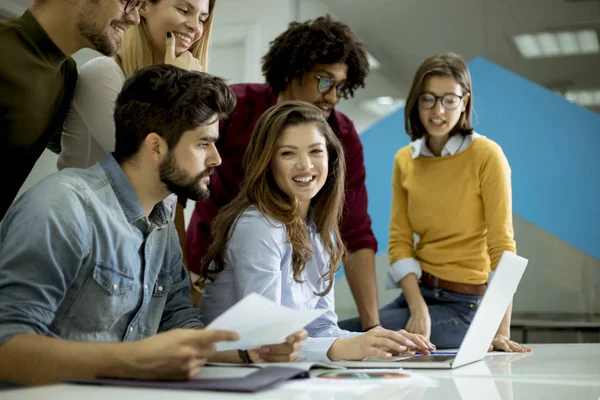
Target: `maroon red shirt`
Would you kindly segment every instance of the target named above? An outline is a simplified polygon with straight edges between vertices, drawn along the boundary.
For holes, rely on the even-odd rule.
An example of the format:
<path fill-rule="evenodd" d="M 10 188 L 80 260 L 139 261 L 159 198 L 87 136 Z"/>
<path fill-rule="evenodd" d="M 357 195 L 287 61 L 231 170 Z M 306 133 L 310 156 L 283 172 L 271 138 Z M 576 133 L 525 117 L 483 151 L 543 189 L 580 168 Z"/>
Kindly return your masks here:
<path fill-rule="evenodd" d="M 188 266 L 191 271 L 200 274 L 201 262 L 210 243 L 210 226 L 214 217 L 218 214 L 220 208 L 232 201 L 239 191 L 244 175 L 242 164 L 243 157 L 255 125 L 260 116 L 270 107 L 276 103 L 277 96 L 267 84 L 236 84 L 231 86 L 237 97 L 237 104 L 231 116 L 220 124 L 220 138 L 216 145 L 223 162 L 210 177 L 210 197 L 202 202 L 197 202 L 186 235 L 186 246 Z M 367 193 L 365 185 L 365 170 L 362 144 L 353 124 L 344 114 L 334 111 L 327 120 L 340 140 L 344 149 L 347 168 L 346 199 L 341 225 L 341 233 L 344 241 L 350 252 L 366 248 L 377 250 L 377 243 L 371 228 L 371 219 L 367 210 Z"/>

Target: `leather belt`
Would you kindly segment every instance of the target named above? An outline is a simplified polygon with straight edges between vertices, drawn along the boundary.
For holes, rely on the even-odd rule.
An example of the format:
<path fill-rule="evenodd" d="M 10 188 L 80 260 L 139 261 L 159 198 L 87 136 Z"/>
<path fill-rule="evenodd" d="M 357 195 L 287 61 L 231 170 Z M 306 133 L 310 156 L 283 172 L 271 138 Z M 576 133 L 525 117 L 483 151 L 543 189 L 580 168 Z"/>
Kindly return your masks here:
<path fill-rule="evenodd" d="M 476 285 L 453 282 L 447 281 L 436 277 L 428 273 L 423 271 L 421 279 L 421 283 L 433 287 L 458 293 L 470 295 L 477 295 L 482 296 L 485 292 L 487 287 L 488 286 L 484 284 L 480 285 Z"/>

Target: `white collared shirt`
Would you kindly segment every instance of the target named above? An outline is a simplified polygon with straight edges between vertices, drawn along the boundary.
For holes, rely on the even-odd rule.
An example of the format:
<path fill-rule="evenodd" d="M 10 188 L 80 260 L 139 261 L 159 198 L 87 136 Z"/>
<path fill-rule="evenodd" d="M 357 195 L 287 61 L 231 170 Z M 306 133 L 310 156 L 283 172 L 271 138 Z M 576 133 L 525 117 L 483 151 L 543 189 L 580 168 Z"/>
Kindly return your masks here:
<path fill-rule="evenodd" d="M 444 146 L 441 153 L 441 157 L 451 156 L 463 151 L 471 144 L 475 138 L 482 136 L 474 131 L 473 133 L 465 136 L 458 134 L 451 137 L 449 139 Z M 411 142 L 412 158 L 414 159 L 420 156 L 427 157 L 436 157 L 427 146 L 425 138 L 423 137 Z"/>
<path fill-rule="evenodd" d="M 339 338 L 353 338 L 359 336 L 361 332 L 351 332 L 340 329 L 337 324 L 338 318 L 335 312 L 334 293 L 333 287 L 324 297 L 316 295 L 327 288 L 329 281 L 323 278 L 329 270 L 329 256 L 325 249 L 314 220 L 308 223 L 308 236 L 312 249 L 312 255 L 297 282 L 294 278 L 293 261 L 293 249 L 288 237 L 287 229 L 284 224 L 264 215 L 253 204 L 241 214 L 232 227 L 223 259 L 224 270 L 215 274 L 214 280 L 207 280 L 199 310 L 202 321 L 208 324 L 248 294 L 254 292 L 288 308 L 303 310 L 323 309 L 327 311 L 305 327 L 309 335 L 300 353 L 298 361 L 331 362 L 327 355 L 329 348 Z M 214 269 L 214 260 L 210 267 Z"/>

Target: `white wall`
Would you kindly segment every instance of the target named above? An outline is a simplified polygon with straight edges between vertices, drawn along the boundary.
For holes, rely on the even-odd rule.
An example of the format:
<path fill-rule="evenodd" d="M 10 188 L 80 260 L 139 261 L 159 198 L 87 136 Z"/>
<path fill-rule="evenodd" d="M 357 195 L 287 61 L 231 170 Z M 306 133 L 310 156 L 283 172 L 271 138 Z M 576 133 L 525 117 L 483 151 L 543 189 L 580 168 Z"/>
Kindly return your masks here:
<path fill-rule="evenodd" d="M 268 50 L 269 42 L 286 29 L 293 17 L 295 2 L 291 0 L 219 0 L 216 4 L 212 38 L 209 72 L 226 77 L 232 73 L 246 82 L 263 82 L 261 70 L 261 58 Z"/>

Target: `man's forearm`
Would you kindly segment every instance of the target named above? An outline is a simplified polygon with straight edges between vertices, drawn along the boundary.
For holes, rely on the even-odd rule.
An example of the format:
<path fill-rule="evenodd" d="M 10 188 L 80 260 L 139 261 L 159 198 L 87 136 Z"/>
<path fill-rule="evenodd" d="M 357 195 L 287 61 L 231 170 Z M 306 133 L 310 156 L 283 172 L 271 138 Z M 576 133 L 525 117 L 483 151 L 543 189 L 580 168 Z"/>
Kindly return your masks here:
<path fill-rule="evenodd" d="M 366 248 L 354 252 L 348 255 L 344 261 L 346 277 L 356 304 L 358 309 L 360 319 L 363 329 L 369 327 L 379 324 L 378 295 L 377 285 L 375 271 L 375 255 L 373 250 Z"/>
<path fill-rule="evenodd" d="M 127 357 L 127 343 L 98 343 L 69 341 L 42 336 L 30 333 L 23 333 L 12 338 L 0 346 L 0 380 L 29 385 L 56 383 L 71 378 L 93 378 L 103 376 L 119 377 L 125 374 L 124 368 L 127 364 L 120 356 Z"/>
<path fill-rule="evenodd" d="M 505 314 L 497 331 L 497 334 L 501 334 L 507 337 L 508 338 L 510 338 L 510 327 L 511 323 L 512 307 L 512 299 Z"/>

